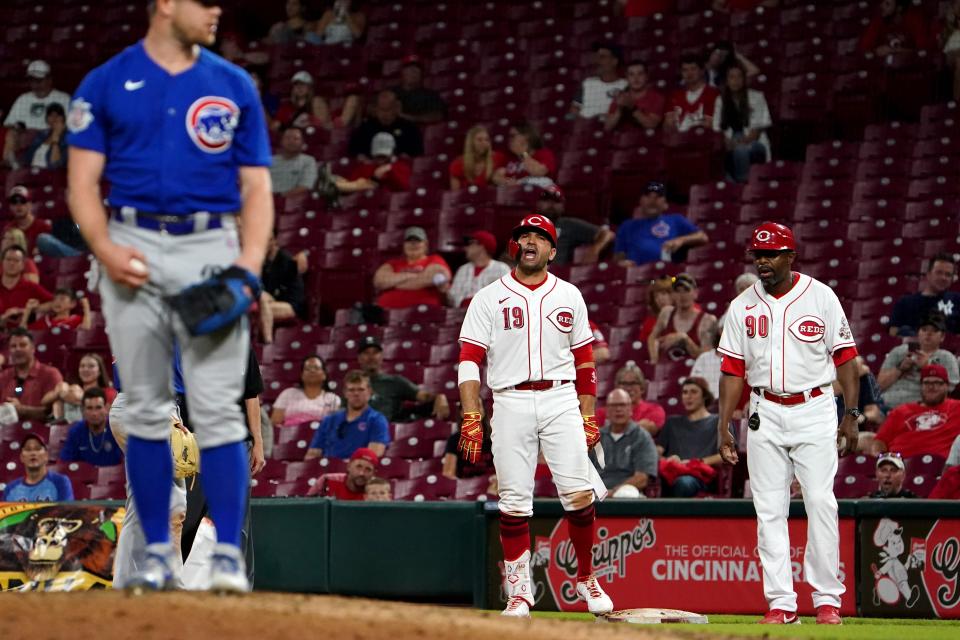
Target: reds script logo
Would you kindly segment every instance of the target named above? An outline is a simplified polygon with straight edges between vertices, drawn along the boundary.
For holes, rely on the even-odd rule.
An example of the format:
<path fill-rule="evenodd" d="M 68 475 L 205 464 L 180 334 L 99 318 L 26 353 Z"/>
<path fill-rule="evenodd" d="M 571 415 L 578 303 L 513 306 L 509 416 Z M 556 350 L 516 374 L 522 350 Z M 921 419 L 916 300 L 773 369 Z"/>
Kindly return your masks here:
<path fill-rule="evenodd" d="M 814 343 L 823 340 L 825 333 L 825 326 L 824 322 L 815 316 L 806 315 L 801 317 L 791 324 L 789 328 L 790 333 L 796 338 L 801 341 L 809 343 Z"/>
<path fill-rule="evenodd" d="M 207 153 L 215 154 L 224 152 L 231 146 L 235 130 L 239 122 L 240 110 L 234 102 L 226 98 L 213 96 L 206 96 L 196 100 L 187 111 L 185 122 L 187 132 L 198 148 Z"/>
<path fill-rule="evenodd" d="M 912 417 L 906 421 L 908 427 L 915 431 L 921 432 L 934 430 L 944 425 L 947 420 L 947 415 L 938 411 L 928 411 Z"/>
<path fill-rule="evenodd" d="M 568 307 L 560 307 L 548 314 L 547 318 L 557 329 L 563 333 L 569 333 L 572 331 L 574 323 L 574 317 L 573 310 Z"/>

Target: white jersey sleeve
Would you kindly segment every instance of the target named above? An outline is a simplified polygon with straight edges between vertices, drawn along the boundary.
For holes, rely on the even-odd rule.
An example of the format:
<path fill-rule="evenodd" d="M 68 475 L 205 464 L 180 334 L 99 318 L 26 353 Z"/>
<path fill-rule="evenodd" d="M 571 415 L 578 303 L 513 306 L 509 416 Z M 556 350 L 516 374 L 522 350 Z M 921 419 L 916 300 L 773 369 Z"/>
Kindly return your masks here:
<path fill-rule="evenodd" d="M 746 351 L 744 343 L 744 305 L 741 301 L 745 294 L 741 294 L 730 304 L 724 317 L 724 323 L 718 347 L 718 351 L 725 357 L 730 357 L 744 360 Z"/>
<path fill-rule="evenodd" d="M 589 325 L 588 309 L 579 290 L 574 287 L 570 286 L 574 303 L 574 326 L 570 336 L 571 350 L 575 349 L 590 343 L 595 340 L 593 332 Z"/>
<path fill-rule="evenodd" d="M 833 290 L 828 287 L 823 287 L 824 305 L 826 309 L 825 317 L 826 327 L 824 339 L 828 352 L 832 354 L 841 349 L 855 346 L 854 338 L 847 318 L 840 302 Z"/>
<path fill-rule="evenodd" d="M 482 291 L 473 298 L 468 307 L 461 329 L 459 341 L 477 345 L 488 351 L 492 343 L 493 331 L 493 308 L 490 304 L 490 296 L 484 296 Z"/>

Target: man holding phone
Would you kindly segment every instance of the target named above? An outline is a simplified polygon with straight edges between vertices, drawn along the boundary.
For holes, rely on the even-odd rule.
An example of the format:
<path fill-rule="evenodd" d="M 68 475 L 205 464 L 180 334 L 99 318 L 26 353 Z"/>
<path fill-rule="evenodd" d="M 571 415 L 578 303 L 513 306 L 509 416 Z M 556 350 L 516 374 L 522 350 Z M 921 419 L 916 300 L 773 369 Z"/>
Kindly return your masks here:
<path fill-rule="evenodd" d="M 920 324 L 917 337 L 892 349 L 887 355 L 880 370 L 877 381 L 882 392 L 885 404 L 891 409 L 909 402 L 919 402 L 921 398 L 921 388 L 920 371 L 922 367 L 933 364 L 940 364 L 946 369 L 949 379 L 948 394 L 960 380 L 960 372 L 957 359 L 951 352 L 941 348 L 945 336 L 946 321 L 943 315 L 938 313 L 930 313 Z"/>

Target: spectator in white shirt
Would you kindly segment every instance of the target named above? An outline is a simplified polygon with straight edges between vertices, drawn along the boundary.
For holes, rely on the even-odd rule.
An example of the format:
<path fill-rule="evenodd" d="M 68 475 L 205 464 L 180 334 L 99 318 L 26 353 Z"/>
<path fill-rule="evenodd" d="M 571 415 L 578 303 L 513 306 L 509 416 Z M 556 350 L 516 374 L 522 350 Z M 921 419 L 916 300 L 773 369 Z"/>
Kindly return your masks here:
<path fill-rule="evenodd" d="M 504 263 L 491 258 L 496 255 L 497 243 L 495 237 L 489 231 L 476 231 L 465 237 L 465 245 L 464 250 L 467 261 L 455 273 L 452 284 L 448 292 L 450 304 L 455 307 L 466 306 L 472 298 L 479 290 L 509 273 L 510 267 Z"/>
<path fill-rule="evenodd" d="M 594 52 L 597 69 L 597 75 L 586 78 L 582 81 L 579 95 L 572 103 L 570 111 L 571 115 L 575 117 L 592 118 L 605 117 L 609 111 L 613 98 L 627 87 L 627 81 L 621 76 L 620 67 L 623 61 L 623 53 L 619 46 L 611 42 L 595 42 L 592 48 Z"/>
<path fill-rule="evenodd" d="M 714 398 L 719 398 L 719 386 L 721 375 L 721 357 L 716 350 L 719 340 L 721 325 L 717 322 L 706 335 L 708 339 L 704 345 L 704 349 L 697 357 L 689 373 L 689 378 L 701 378 L 705 380 Z"/>
<path fill-rule="evenodd" d="M 728 175 L 735 181 L 742 183 L 747 181 L 751 164 L 766 163 L 770 158 L 770 142 L 765 130 L 773 124 L 765 97 L 761 92 L 747 87 L 745 69 L 739 64 L 734 64 L 727 71 L 726 83 L 720 95 L 716 100 L 715 115 L 713 122 L 714 129 L 723 133 L 727 149 L 726 162 Z"/>
<path fill-rule="evenodd" d="M 15 154 L 25 130 L 42 130 L 47 129 L 46 115 L 48 106 L 52 103 L 58 103 L 66 112 L 69 107 L 70 97 L 67 93 L 53 89 L 50 64 L 42 60 L 34 60 L 27 66 L 27 76 L 31 90 L 22 94 L 12 104 L 4 122 L 7 131 L 4 144 L 3 161 L 15 169 L 18 165 Z"/>
<path fill-rule="evenodd" d="M 316 160 L 311 156 L 303 152 L 304 146 L 303 131 L 293 125 L 283 131 L 280 143 L 280 152 L 273 156 L 270 170 L 273 193 L 287 196 L 308 192 L 313 189 L 318 177 L 318 169 Z"/>

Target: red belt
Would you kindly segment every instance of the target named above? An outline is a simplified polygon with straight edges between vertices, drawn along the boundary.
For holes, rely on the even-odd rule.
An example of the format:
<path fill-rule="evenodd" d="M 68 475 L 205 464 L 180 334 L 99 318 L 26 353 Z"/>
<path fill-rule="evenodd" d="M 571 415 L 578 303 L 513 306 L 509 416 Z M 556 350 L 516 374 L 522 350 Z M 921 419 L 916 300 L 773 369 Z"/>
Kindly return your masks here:
<path fill-rule="evenodd" d="M 518 384 L 511 388 L 514 390 L 523 391 L 542 391 L 573 382 L 569 380 L 541 380 L 539 381 L 529 381 Z"/>
<path fill-rule="evenodd" d="M 763 397 L 769 401 L 786 406 L 790 406 L 804 403 L 808 399 L 805 393 L 800 393 L 784 395 L 777 395 L 765 390 L 762 391 L 758 388 L 754 388 L 754 393 Z M 810 399 L 818 397 L 823 394 L 822 388 L 817 387 L 810 391 L 809 396 Z"/>

